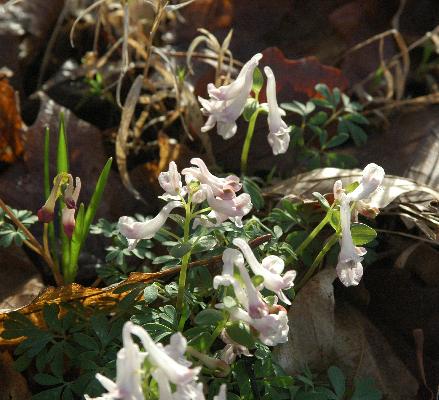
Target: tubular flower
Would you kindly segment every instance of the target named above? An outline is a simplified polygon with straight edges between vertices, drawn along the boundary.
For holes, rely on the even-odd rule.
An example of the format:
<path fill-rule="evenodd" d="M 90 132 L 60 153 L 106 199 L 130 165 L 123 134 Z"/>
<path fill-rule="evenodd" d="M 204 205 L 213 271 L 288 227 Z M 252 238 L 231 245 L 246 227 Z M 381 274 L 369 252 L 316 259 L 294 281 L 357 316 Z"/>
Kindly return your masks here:
<path fill-rule="evenodd" d="M 258 332 L 258 335 L 261 342 L 269 346 L 275 346 L 281 343 L 288 341 L 288 334 L 289 330 L 287 313 L 285 311 L 281 311 L 277 314 L 271 314 L 264 316 L 261 318 L 252 318 L 246 311 L 239 307 L 229 310 L 231 320 L 242 321 L 246 323 Z"/>
<path fill-rule="evenodd" d="M 384 169 L 376 164 L 372 163 L 367 165 L 364 169 L 362 174 L 362 178 L 358 187 L 352 192 L 347 195 L 349 201 L 357 201 L 361 200 L 368 199 L 374 191 L 376 191 L 383 181 L 385 174 Z"/>
<path fill-rule="evenodd" d="M 110 400 L 116 399 L 133 400 L 144 400 L 141 379 L 141 369 L 146 353 L 141 352 L 138 346 L 133 341 L 131 336 L 133 324 L 130 322 L 126 322 L 123 328 L 123 346 L 117 355 L 117 371 L 116 382 L 111 381 L 110 379 L 100 374 L 96 374 L 96 377 L 102 385 L 108 392 L 95 399 Z M 87 395 L 85 399 L 90 399 Z"/>
<path fill-rule="evenodd" d="M 284 303 L 290 305 L 291 303 L 282 290 L 293 287 L 296 274 L 296 272 L 292 270 L 287 272 L 282 276 L 281 274 L 284 268 L 284 263 L 282 259 L 276 256 L 269 256 L 263 259 L 262 263 L 259 263 L 250 247 L 246 241 L 240 238 L 235 238 L 232 243 L 239 248 L 243 254 L 254 274 L 262 276 L 264 280 L 262 285 L 269 290 L 273 291 Z"/>
<path fill-rule="evenodd" d="M 217 131 L 224 139 L 228 139 L 235 135 L 237 128 L 236 121 L 243 111 L 251 90 L 253 82 L 253 72 L 263 55 L 258 53 L 251 58 L 243 67 L 235 81 L 229 85 L 215 88 L 213 84 L 208 84 L 208 89 L 209 99 L 198 98 L 202 106 L 201 110 L 204 115 L 208 116 L 206 123 L 201 129 L 202 133 L 208 131 L 217 125 Z"/>
<path fill-rule="evenodd" d="M 160 185 L 166 193 L 167 195 L 172 196 L 177 196 L 180 194 L 184 196 L 183 188 L 180 174 L 178 171 L 176 163 L 172 160 L 169 164 L 169 168 L 167 172 L 160 172 L 158 179 Z"/>
<path fill-rule="evenodd" d="M 118 224 L 118 228 L 121 234 L 127 238 L 129 245 L 129 249 L 133 250 L 141 239 L 150 239 L 162 228 L 173 209 L 182 205 L 179 201 L 172 201 L 163 207 L 157 216 L 145 222 L 139 222 L 130 217 L 124 216 L 119 218 Z"/>
<path fill-rule="evenodd" d="M 65 174 L 59 174 L 55 177 L 53 187 L 50 194 L 42 208 L 38 210 L 37 214 L 39 221 L 44 223 L 48 223 L 52 221 L 54 216 L 54 211 L 57 199 L 60 195 L 60 186 L 64 179 Z"/>
<path fill-rule="evenodd" d="M 238 301 L 249 313 L 252 318 L 260 318 L 269 313 L 269 308 L 267 304 L 263 299 L 259 291 L 255 287 L 244 264 L 244 260 L 242 255 L 238 250 L 232 249 L 226 249 L 223 254 L 223 261 L 224 265 L 222 275 L 215 276 L 213 285 L 215 289 L 220 285 L 228 286 L 233 285 L 236 297 Z M 233 277 L 233 267 L 238 266 L 239 273 L 241 278 L 241 283 Z"/>
<path fill-rule="evenodd" d="M 242 227 L 242 218 L 250 212 L 252 208 L 251 198 L 249 194 L 245 193 L 240 194 L 240 195 L 229 200 L 224 200 L 220 198 L 216 198 L 213 193 L 212 188 L 208 185 L 202 184 L 201 187 L 206 194 L 207 201 L 212 210 L 207 217 L 216 219 L 216 223 L 219 224 L 223 222 L 227 219 L 229 219 L 234 222 L 237 227 Z"/>
<path fill-rule="evenodd" d="M 237 356 L 246 355 L 244 356 L 250 357 L 252 356 L 248 348 L 244 346 L 239 344 L 231 339 L 227 333 L 225 329 L 223 329 L 220 335 L 221 340 L 227 345 L 224 348 L 220 353 L 220 359 L 230 365 L 235 361 Z"/>
<path fill-rule="evenodd" d="M 268 105 L 268 124 L 269 128 L 268 141 L 273 150 L 273 154 L 276 155 L 285 153 L 288 149 L 290 141 L 290 129 L 281 117 L 284 113 L 282 109 L 278 105 L 276 95 L 276 84 L 274 75 L 270 67 L 266 66 L 264 70 L 267 77 L 267 82 L 266 93 Z"/>
<path fill-rule="evenodd" d="M 365 249 L 361 247 L 356 247 L 353 242 L 350 228 L 351 218 L 351 213 L 348 196 L 344 195 L 341 200 L 340 207 L 340 217 L 342 232 L 341 242 L 340 244 L 341 248 L 338 259 L 338 263 L 336 269 L 340 281 L 346 286 L 354 286 L 359 284 L 363 274 L 363 267 L 361 263 L 363 257 L 366 253 Z"/>
<path fill-rule="evenodd" d="M 196 179 L 202 184 L 206 184 L 210 186 L 214 195 L 222 199 L 227 200 L 234 198 L 239 190 L 241 190 L 242 186 L 238 177 L 234 175 L 227 176 L 226 178 L 221 178 L 216 176 L 211 173 L 202 159 L 198 158 L 191 159 L 191 164 L 197 166 L 183 169 L 182 174 L 187 176 L 189 181 Z"/>
<path fill-rule="evenodd" d="M 179 362 L 181 351 L 186 351 L 186 341 L 179 338 L 177 341 L 182 347 L 177 350 L 178 359 L 177 360 L 170 356 L 164 347 L 160 344 L 156 344 L 149 335 L 145 329 L 137 325 L 131 324 L 131 333 L 139 337 L 145 349 L 149 361 L 153 367 L 162 372 L 164 377 L 170 382 L 176 385 L 185 385 L 193 383 L 197 380 L 201 367 L 189 368 L 186 361 L 184 364 Z M 173 335 L 181 336 L 180 332 Z"/>
<path fill-rule="evenodd" d="M 79 177 L 76 177 L 75 186 L 73 184 L 73 177 L 69 174 L 68 176 L 69 182 L 64 194 L 65 207 L 62 210 L 62 223 L 65 234 L 70 238 L 71 238 L 76 224 L 75 219 L 76 204 L 77 204 L 81 187 L 81 181 Z"/>

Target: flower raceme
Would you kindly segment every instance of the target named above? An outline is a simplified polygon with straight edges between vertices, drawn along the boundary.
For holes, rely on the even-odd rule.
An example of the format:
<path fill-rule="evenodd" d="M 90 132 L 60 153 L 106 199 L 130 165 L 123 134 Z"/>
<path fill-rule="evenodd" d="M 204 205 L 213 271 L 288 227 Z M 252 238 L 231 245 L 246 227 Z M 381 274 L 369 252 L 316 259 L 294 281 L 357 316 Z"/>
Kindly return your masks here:
<path fill-rule="evenodd" d="M 115 382 L 99 374 L 95 376 L 108 392 L 94 400 L 114 400 L 118 399 L 129 400 L 145 400 L 142 388 L 142 365 L 145 357 L 151 366 L 151 374 L 158 384 L 159 400 L 205 400 L 202 383 L 198 382 L 198 375 L 201 369 L 200 367 L 191 368 L 191 363 L 185 357 L 187 346 L 186 340 L 181 333 L 176 333 L 171 337 L 170 344 L 166 346 L 154 342 L 145 329 L 128 321 L 123 328 L 123 347 L 117 354 L 117 374 Z M 226 400 L 226 388 L 224 384 L 215 400 Z M 140 339 L 145 351 L 141 352 L 138 346 L 132 339 L 133 334 Z M 86 399 L 90 399 L 86 394 Z"/>
<path fill-rule="evenodd" d="M 248 243 L 243 239 L 237 238 L 233 240 L 233 244 L 239 248 L 243 254 L 254 274 L 259 275 L 263 277 L 263 286 L 267 289 L 273 292 L 286 304 L 291 305 L 290 301 L 283 292 L 283 290 L 293 287 L 296 274 L 295 270 L 288 271 L 282 276 L 281 274 L 284 268 L 284 263 L 281 258 L 272 255 L 264 258 L 260 264 L 256 258 Z"/>
<path fill-rule="evenodd" d="M 337 273 L 340 280 L 345 286 L 351 286 L 358 285 L 363 275 L 363 271 L 362 260 L 367 251 L 362 247 L 356 247 L 353 241 L 351 230 L 351 203 L 353 203 L 353 209 L 354 213 L 361 213 L 367 216 L 375 216 L 379 210 L 369 206 L 363 201 L 368 199 L 380 186 L 384 179 L 385 173 L 383 168 L 375 164 L 371 163 L 366 166 L 363 171 L 360 183 L 351 193 L 346 194 L 341 181 L 336 181 L 334 185 L 334 199 L 340 203 L 340 218 L 341 230 L 340 251 L 336 268 Z"/>
<path fill-rule="evenodd" d="M 79 177 L 76 178 L 74 183 L 72 175 L 65 173 L 59 173 L 54 179 L 54 183 L 50 194 L 42 208 L 39 209 L 37 213 L 39 221 L 44 223 L 48 223 L 52 221 L 54 217 L 55 208 L 57 199 L 61 196 L 63 199 L 65 204 L 62 210 L 62 223 L 65 234 L 71 239 L 75 226 L 75 213 L 77 206 L 78 199 L 81 188 L 81 181 Z M 64 191 L 62 191 L 65 184 L 66 184 Z"/>
<path fill-rule="evenodd" d="M 225 139 L 229 139 L 235 135 L 237 130 L 236 121 L 243 111 L 252 88 L 254 71 L 263 55 L 259 53 L 255 55 L 244 65 L 235 81 L 230 84 L 216 88 L 213 84 L 209 84 L 207 88 L 210 99 L 198 98 L 202 106 L 201 112 L 209 118 L 201 129 L 202 132 L 206 132 L 217 126 L 218 134 Z"/>
<path fill-rule="evenodd" d="M 227 308 L 231 321 L 241 321 L 253 328 L 257 333 L 259 339 L 266 345 L 273 346 L 288 340 L 288 319 L 286 311 L 283 307 L 270 307 L 261 294 L 260 290 L 263 286 L 267 287 L 264 283 L 256 288 L 244 264 L 244 257 L 240 250 L 227 248 L 223 254 L 223 267 L 222 274 L 214 277 L 213 285 L 216 290 L 220 285 L 233 287 L 236 299 L 238 304 L 231 308 Z M 233 361 L 237 355 L 244 354 L 248 354 L 248 349 L 230 340 L 224 332 L 226 346 L 222 352 L 222 359 L 228 362 Z M 222 309 L 226 308 L 225 304 L 221 303 L 215 307 Z M 235 275 L 235 266 L 238 272 Z M 287 288 L 283 284 L 282 288 Z M 284 295 L 281 290 L 277 290 Z M 246 255 L 247 263 L 249 260 Z M 270 278 L 266 274 L 265 277 Z M 240 239 L 245 244 L 244 240 Z M 239 243 L 244 248 L 243 244 Z"/>
<path fill-rule="evenodd" d="M 282 115 L 286 113 L 278 106 L 276 94 L 276 84 L 274 75 L 270 67 L 267 66 L 263 69 L 267 77 L 267 83 L 266 92 L 268 107 L 268 124 L 269 128 L 268 141 L 272 149 L 274 155 L 284 154 L 288 149 L 290 141 L 290 133 L 291 129 L 287 125 L 282 119 Z"/>

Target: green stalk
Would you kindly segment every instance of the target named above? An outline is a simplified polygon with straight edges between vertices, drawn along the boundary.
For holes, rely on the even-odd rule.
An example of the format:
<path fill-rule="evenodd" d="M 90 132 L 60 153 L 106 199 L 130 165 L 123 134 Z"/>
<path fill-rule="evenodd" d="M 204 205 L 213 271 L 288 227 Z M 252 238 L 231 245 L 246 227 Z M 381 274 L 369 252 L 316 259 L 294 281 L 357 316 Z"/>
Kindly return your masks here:
<path fill-rule="evenodd" d="M 318 254 L 310 267 L 297 285 L 295 285 L 295 290 L 297 291 L 305 285 L 307 281 L 311 278 L 315 271 L 322 261 L 324 257 L 338 240 L 338 236 L 335 232 L 329 239 L 326 243 L 322 249 Z"/>
<path fill-rule="evenodd" d="M 308 236 L 295 251 L 297 255 L 301 255 L 305 249 L 315 238 L 318 234 L 326 225 L 329 222 L 332 210 L 333 209 L 329 209 L 326 215 L 323 219 L 313 230 Z"/>
<path fill-rule="evenodd" d="M 177 315 L 183 316 L 183 307 L 184 295 L 186 284 L 187 270 L 191 255 L 190 251 L 184 255 L 182 259 L 182 263 L 179 277 L 177 301 L 176 305 Z M 185 216 L 184 231 L 183 242 L 186 243 L 189 241 L 190 227 L 190 223 L 192 218 L 191 209 L 191 203 L 190 199 L 185 205 Z"/>
<path fill-rule="evenodd" d="M 247 171 L 247 166 L 248 156 L 252 139 L 254 133 L 255 125 L 259 113 L 264 110 L 261 108 L 257 108 L 250 118 L 246 136 L 242 151 L 241 158 L 241 175 L 246 175 Z"/>

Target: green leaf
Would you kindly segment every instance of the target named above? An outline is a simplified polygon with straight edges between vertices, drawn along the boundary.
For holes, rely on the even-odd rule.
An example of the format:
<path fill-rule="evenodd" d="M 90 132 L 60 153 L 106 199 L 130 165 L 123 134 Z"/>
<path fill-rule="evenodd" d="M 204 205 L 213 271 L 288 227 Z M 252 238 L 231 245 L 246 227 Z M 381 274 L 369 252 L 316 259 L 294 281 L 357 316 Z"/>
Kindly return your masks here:
<path fill-rule="evenodd" d="M 356 146 L 360 146 L 365 144 L 367 141 L 367 135 L 365 131 L 359 126 L 349 121 L 346 121 L 346 123 L 352 138 Z"/>
<path fill-rule="evenodd" d="M 188 242 L 185 243 L 179 243 L 171 248 L 170 251 L 170 255 L 175 258 L 181 258 L 192 250 L 192 243 Z"/>
<path fill-rule="evenodd" d="M 327 372 L 329 380 L 331 383 L 332 387 L 333 387 L 338 400 L 342 400 L 344 396 L 346 389 L 346 379 L 343 373 L 340 368 L 333 366 L 331 366 L 328 370 Z"/>
<path fill-rule="evenodd" d="M 64 279 L 66 284 L 74 282 L 77 274 L 78 265 L 78 261 L 81 249 L 82 244 L 82 240 L 84 221 L 85 209 L 83 203 L 81 203 L 79 209 L 77 216 L 74 230 L 70 244 L 70 252 L 69 265 L 67 269 L 64 269 Z"/>
<path fill-rule="evenodd" d="M 50 174 L 50 132 L 49 127 L 46 127 L 45 131 L 44 150 L 44 192 L 46 200 L 49 197 L 51 189 Z"/>
<path fill-rule="evenodd" d="M 327 113 L 323 111 L 320 111 L 315 114 L 316 115 L 311 116 L 308 122 L 311 124 L 319 126 L 324 124 L 327 121 L 328 117 Z"/>
<path fill-rule="evenodd" d="M 237 303 L 236 302 L 234 298 L 230 296 L 225 296 L 223 299 L 223 303 L 226 308 L 231 308 L 235 307 Z"/>
<path fill-rule="evenodd" d="M 216 326 L 219 322 L 223 320 L 223 314 L 221 311 L 214 309 L 205 309 L 198 313 L 195 318 L 195 324 L 199 325 Z"/>
<path fill-rule="evenodd" d="M 60 378 L 44 373 L 38 373 L 33 377 L 36 382 L 41 385 L 48 386 L 56 385 L 62 383 L 62 379 L 61 381 Z"/>
<path fill-rule="evenodd" d="M 258 98 L 260 90 L 262 89 L 264 82 L 263 74 L 262 74 L 261 70 L 257 67 L 256 67 L 253 74 L 253 82 L 252 89 L 256 96 L 256 98 Z"/>
<path fill-rule="evenodd" d="M 292 111 L 290 112 L 296 113 L 300 115 L 305 116 L 307 111 L 306 106 L 303 104 L 297 101 L 294 101 L 290 103 L 281 103 L 280 106 L 283 109 L 287 111 Z"/>
<path fill-rule="evenodd" d="M 199 252 L 209 251 L 213 249 L 218 243 L 217 239 L 212 235 L 208 235 L 197 239 L 195 243 L 192 250 L 192 254 L 201 253 Z"/>
<path fill-rule="evenodd" d="M 324 148 L 331 148 L 336 147 L 344 143 L 349 139 L 349 135 L 347 133 L 343 132 L 340 133 L 334 136 L 325 144 Z"/>
<path fill-rule="evenodd" d="M 252 180 L 246 176 L 244 176 L 243 181 L 243 190 L 250 195 L 252 203 L 257 210 L 259 210 L 263 208 L 265 203 L 260 187 Z"/>
<path fill-rule="evenodd" d="M 58 137 L 57 156 L 57 174 L 64 172 L 69 172 L 69 166 L 68 153 L 67 140 L 64 119 L 64 114 L 62 113 L 60 114 L 59 133 Z"/>
<path fill-rule="evenodd" d="M 329 203 L 323 195 L 322 195 L 318 192 L 313 192 L 312 195 L 317 198 L 317 199 L 324 209 L 326 209 L 326 210 L 330 208 L 330 204 Z"/>
<path fill-rule="evenodd" d="M 101 201 L 103 194 L 108 178 L 109 173 L 111 169 L 112 162 L 112 158 L 109 158 L 104 167 L 100 175 L 96 184 L 95 189 L 89 204 L 86 211 L 84 219 L 83 228 L 82 241 L 84 242 L 88 234 L 89 230 Z"/>
<path fill-rule="evenodd" d="M 152 303 L 153 302 L 157 299 L 158 295 L 158 289 L 156 285 L 152 284 L 147 286 L 146 286 L 143 292 L 144 301 L 148 304 Z"/>
<path fill-rule="evenodd" d="M 319 93 L 325 98 L 329 100 L 331 96 L 330 93 L 329 89 L 327 85 L 322 83 L 320 83 L 315 86 L 315 90 Z"/>
<path fill-rule="evenodd" d="M 63 388 L 63 386 L 58 386 L 60 387 L 53 388 L 40 392 L 37 394 L 32 396 L 32 400 L 49 400 L 60 399 Z"/>
<path fill-rule="evenodd" d="M 355 223 L 351 224 L 351 232 L 354 244 L 358 246 L 366 244 L 370 242 L 376 238 L 377 234 L 377 232 L 372 228 L 362 223 Z"/>
<path fill-rule="evenodd" d="M 250 331 L 247 325 L 240 321 L 235 321 L 226 327 L 226 331 L 230 338 L 234 341 L 250 349 L 255 348 L 255 340 Z"/>
<path fill-rule="evenodd" d="M 77 343 L 89 350 L 96 350 L 100 349 L 98 344 L 93 337 L 91 337 L 81 332 L 80 332 L 73 334 L 72 339 Z"/>
<path fill-rule="evenodd" d="M 383 397 L 382 393 L 375 387 L 375 382 L 370 378 L 362 378 L 364 379 L 359 379 L 355 381 L 355 389 L 353 394 L 351 400 L 381 400 Z"/>
<path fill-rule="evenodd" d="M 344 118 L 345 120 L 349 120 L 357 124 L 361 124 L 368 125 L 370 124 L 369 120 L 361 114 L 357 113 L 352 113 L 350 114 L 345 116 Z"/>
<path fill-rule="evenodd" d="M 43 312 L 44 320 L 46 323 L 49 329 L 56 331 L 61 331 L 62 329 L 62 325 L 60 320 L 58 319 L 59 309 L 58 305 L 54 304 L 45 304 L 43 308 Z"/>

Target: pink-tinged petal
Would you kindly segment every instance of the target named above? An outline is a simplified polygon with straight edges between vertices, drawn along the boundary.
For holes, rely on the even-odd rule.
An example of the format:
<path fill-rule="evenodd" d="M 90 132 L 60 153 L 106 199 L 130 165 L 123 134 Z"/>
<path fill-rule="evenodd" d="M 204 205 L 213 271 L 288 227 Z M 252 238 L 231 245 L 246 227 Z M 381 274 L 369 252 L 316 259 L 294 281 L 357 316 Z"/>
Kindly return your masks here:
<path fill-rule="evenodd" d="M 57 199 L 59 195 L 59 188 L 64 177 L 64 174 L 58 174 L 55 178 L 53 187 L 50 194 L 42 208 L 37 211 L 37 215 L 40 222 L 47 223 L 51 222 L 54 217 L 54 211 Z"/>
<path fill-rule="evenodd" d="M 274 75 L 271 69 L 267 65 L 264 69 L 264 71 L 267 77 L 267 87 L 266 91 L 268 106 L 268 119 L 269 133 L 267 138 L 269 143 L 272 148 L 273 154 L 276 155 L 285 153 L 288 149 L 290 141 L 290 129 L 282 119 L 282 111 L 278 105 L 276 93 L 276 84 Z"/>
<path fill-rule="evenodd" d="M 76 222 L 75 221 L 75 209 L 70 209 L 66 207 L 65 206 L 62 210 L 62 221 L 63 229 L 68 238 L 71 239 L 73 234 Z"/>
<path fill-rule="evenodd" d="M 375 192 L 382 183 L 384 179 L 385 173 L 384 169 L 376 164 L 372 163 L 367 165 L 364 169 L 362 174 L 362 178 L 358 187 L 352 192 L 347 195 L 349 201 L 355 201 L 367 199 L 370 197 L 373 192 Z"/>
<path fill-rule="evenodd" d="M 182 192 L 182 187 L 181 176 L 178 171 L 176 163 L 173 161 L 171 161 L 167 172 L 160 172 L 158 179 L 159 183 L 163 190 L 168 194 L 172 196 L 176 196 Z"/>
<path fill-rule="evenodd" d="M 145 222 L 139 222 L 130 217 L 125 216 L 120 218 L 118 224 L 118 228 L 121 234 L 129 240 L 133 240 L 150 239 L 162 228 L 173 209 L 181 206 L 181 202 L 177 201 L 173 201 L 164 206 L 157 216 L 154 218 Z"/>

